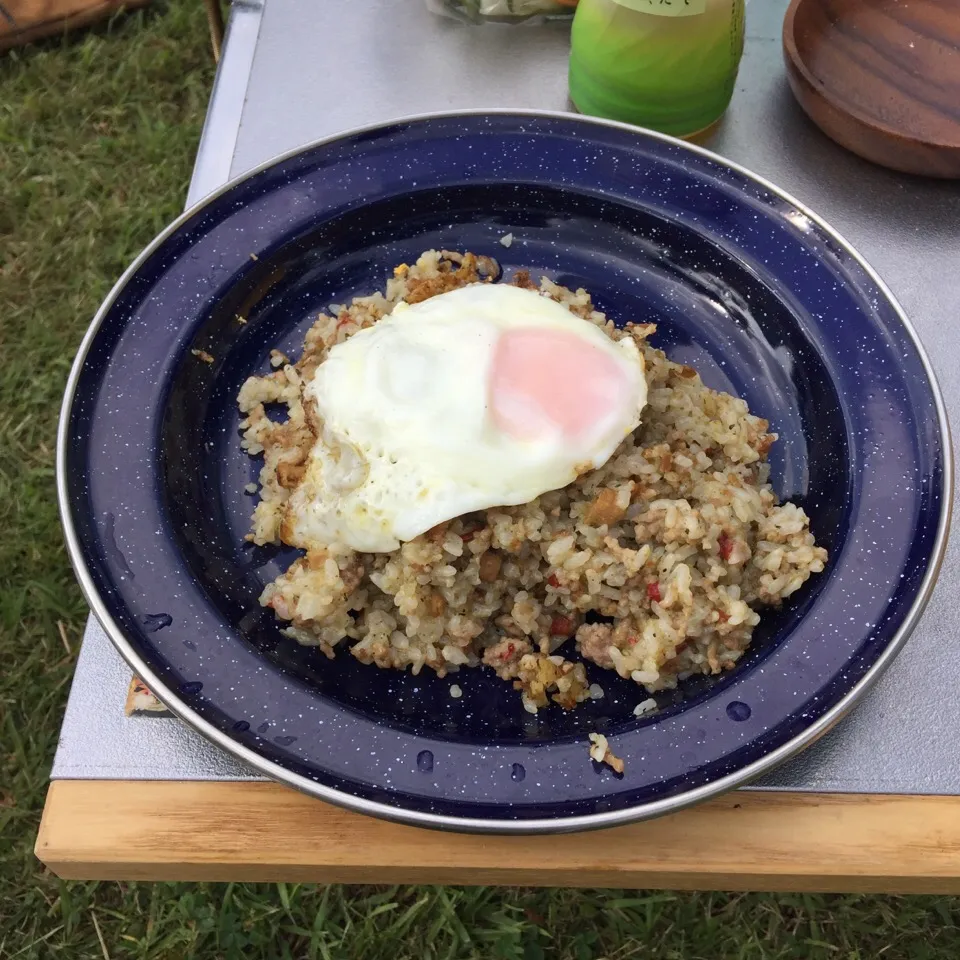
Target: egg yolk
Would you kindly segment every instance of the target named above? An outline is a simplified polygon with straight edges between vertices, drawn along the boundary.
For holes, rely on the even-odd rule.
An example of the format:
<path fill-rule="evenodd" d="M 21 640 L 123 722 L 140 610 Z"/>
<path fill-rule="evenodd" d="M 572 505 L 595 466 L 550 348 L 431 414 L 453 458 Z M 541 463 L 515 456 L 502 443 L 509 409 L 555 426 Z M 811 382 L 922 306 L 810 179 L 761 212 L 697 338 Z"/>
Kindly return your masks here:
<path fill-rule="evenodd" d="M 588 433 L 609 415 L 612 406 L 619 403 L 631 390 L 628 374 L 616 358 L 584 341 L 573 333 L 540 328 L 507 330 L 498 338 L 489 375 L 489 399 L 491 416 L 498 429 L 518 440 L 530 441 L 557 434 L 573 439 Z"/>

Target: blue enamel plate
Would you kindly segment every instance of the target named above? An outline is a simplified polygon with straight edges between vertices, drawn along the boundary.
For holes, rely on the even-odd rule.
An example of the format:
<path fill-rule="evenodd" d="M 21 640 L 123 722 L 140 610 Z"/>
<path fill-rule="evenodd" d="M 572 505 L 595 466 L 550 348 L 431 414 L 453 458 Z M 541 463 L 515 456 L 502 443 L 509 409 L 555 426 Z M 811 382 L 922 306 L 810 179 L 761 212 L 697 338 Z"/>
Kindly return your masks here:
<path fill-rule="evenodd" d="M 354 131 L 286 155 L 229 184 L 182 216 L 145 250 L 106 299 L 82 345 L 66 391 L 58 451 L 60 501 L 70 554 L 92 609 L 132 668 L 181 719 L 255 769 L 320 798 L 397 821 L 464 830 L 531 832 L 599 827 L 666 813 L 744 783 L 808 745 L 854 704 L 901 648 L 928 600 L 944 550 L 951 502 L 951 460 L 944 408 L 927 359 L 903 313 L 871 268 L 821 220 L 775 187 L 702 149 L 626 126 L 557 114 L 492 112 L 421 117 Z M 568 712 L 552 705 L 531 717 L 515 691 L 485 668 L 440 678 L 363 666 L 344 651 L 334 661 L 287 638 L 257 597 L 297 554 L 244 544 L 255 499 L 245 492 L 260 466 L 241 449 L 236 395 L 248 375 L 267 372 L 272 347 L 297 357 L 307 328 L 326 305 L 382 289 L 393 267 L 435 247 L 495 256 L 507 274 L 522 268 L 572 288 L 584 286 L 614 321 L 655 320 L 654 344 L 699 371 L 708 385 L 740 396 L 781 436 L 770 457 L 777 494 L 804 507 L 818 542 L 829 550 L 829 566 L 777 610 L 764 611 L 749 653 L 726 675 L 687 681 L 659 699 L 657 714 L 635 717 L 642 688 L 590 665 L 606 695 Z M 626 767 L 621 775 L 588 759 L 588 733 L 603 732 Z"/>

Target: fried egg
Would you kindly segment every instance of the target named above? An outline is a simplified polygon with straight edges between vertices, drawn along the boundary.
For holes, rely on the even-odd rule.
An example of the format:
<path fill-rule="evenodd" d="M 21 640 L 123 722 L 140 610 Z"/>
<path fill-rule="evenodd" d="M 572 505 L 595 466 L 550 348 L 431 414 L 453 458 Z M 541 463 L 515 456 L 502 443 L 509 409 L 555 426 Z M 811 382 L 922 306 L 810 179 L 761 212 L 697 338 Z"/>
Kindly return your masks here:
<path fill-rule="evenodd" d="M 631 337 L 613 341 L 595 326 L 539 292 L 508 285 L 479 283 L 465 286 L 412 305 L 399 303 L 391 314 L 334 347 L 303 388 L 304 402 L 315 406 L 319 428 L 303 477 L 287 502 L 284 527 L 287 541 L 307 549 L 337 543 L 362 552 L 388 552 L 444 521 L 485 508 L 523 504 L 572 482 L 577 476 L 604 463 L 639 422 L 647 392 L 642 355 Z"/>

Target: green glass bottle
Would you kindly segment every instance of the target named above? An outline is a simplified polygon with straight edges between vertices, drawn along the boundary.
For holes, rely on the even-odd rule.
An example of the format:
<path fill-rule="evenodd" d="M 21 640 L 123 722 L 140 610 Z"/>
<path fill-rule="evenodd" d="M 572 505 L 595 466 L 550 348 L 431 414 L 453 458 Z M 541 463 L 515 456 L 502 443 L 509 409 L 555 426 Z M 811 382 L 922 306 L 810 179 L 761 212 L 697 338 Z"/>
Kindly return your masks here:
<path fill-rule="evenodd" d="M 569 84 L 571 100 L 580 112 L 652 128 L 679 137 L 696 138 L 706 133 L 723 115 L 732 96 L 743 47 L 744 27 L 744 0 L 580 0 L 572 26 Z"/>

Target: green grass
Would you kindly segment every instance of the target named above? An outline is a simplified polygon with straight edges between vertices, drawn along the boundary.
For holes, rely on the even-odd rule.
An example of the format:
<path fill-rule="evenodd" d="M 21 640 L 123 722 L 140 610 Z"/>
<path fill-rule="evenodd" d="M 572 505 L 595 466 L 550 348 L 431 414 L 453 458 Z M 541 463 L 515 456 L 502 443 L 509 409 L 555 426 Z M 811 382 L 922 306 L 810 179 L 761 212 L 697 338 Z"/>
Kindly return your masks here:
<path fill-rule="evenodd" d="M 70 40 L 51 42 L 0 58 L 0 531 L 0 883 L 0 957 L 133 958 L 336 958 L 340 960 L 458 960 L 462 958 L 587 960 L 641 958 L 696 960 L 954 958 L 960 956 L 960 910 L 955 898 L 686 894 L 604 891 L 321 887 L 304 885 L 79 883 L 58 881 L 36 862 L 32 848 L 85 610 L 64 555 L 56 516 L 53 473 L 54 432 L 61 392 L 73 353 L 99 301 L 130 259 L 182 206 L 213 72 L 200 3 L 177 0 Z"/>

